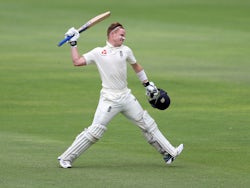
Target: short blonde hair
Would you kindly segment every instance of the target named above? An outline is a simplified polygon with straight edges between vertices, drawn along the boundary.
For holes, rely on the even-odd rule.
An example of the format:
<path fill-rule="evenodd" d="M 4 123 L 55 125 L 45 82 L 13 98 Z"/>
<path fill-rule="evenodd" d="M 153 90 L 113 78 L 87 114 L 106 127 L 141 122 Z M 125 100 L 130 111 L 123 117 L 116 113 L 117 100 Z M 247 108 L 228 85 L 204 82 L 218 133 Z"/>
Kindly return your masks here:
<path fill-rule="evenodd" d="M 116 22 L 112 23 L 108 28 L 107 31 L 107 35 L 108 37 L 110 33 L 114 31 L 118 28 L 120 28 L 124 29 L 123 25 L 118 22 Z"/>

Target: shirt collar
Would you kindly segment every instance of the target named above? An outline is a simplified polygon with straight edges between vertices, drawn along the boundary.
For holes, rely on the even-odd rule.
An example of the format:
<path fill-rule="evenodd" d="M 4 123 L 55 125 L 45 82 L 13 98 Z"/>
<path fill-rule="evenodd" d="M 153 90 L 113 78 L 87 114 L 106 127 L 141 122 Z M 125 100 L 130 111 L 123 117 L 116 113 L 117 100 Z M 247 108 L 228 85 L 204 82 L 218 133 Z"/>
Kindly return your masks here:
<path fill-rule="evenodd" d="M 106 40 L 106 44 L 109 48 L 118 49 L 120 48 L 124 45 L 118 46 L 120 47 L 115 47 L 107 41 Z"/>

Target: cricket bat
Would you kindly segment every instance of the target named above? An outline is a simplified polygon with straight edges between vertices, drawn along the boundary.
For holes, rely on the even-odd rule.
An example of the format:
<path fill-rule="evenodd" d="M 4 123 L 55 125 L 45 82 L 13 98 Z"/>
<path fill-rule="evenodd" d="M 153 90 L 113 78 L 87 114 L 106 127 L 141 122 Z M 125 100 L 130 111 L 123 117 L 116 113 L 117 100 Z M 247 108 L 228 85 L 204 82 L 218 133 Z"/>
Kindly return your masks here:
<path fill-rule="evenodd" d="M 109 11 L 106 12 L 101 14 L 100 14 L 95 17 L 91 19 L 83 25 L 78 29 L 79 33 L 83 32 L 84 31 L 98 23 L 110 16 L 111 12 Z M 58 47 L 62 46 L 65 43 L 73 37 L 74 36 L 69 36 L 67 37 L 58 43 Z"/>

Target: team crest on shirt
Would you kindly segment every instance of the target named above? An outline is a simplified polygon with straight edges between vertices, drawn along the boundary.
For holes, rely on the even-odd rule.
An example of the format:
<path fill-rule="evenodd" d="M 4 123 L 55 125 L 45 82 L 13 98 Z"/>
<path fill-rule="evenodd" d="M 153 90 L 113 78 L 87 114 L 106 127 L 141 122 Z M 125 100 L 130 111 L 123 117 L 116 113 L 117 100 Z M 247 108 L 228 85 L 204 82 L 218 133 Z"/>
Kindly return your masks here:
<path fill-rule="evenodd" d="M 123 53 L 124 52 L 120 51 L 120 57 L 123 57 Z"/>

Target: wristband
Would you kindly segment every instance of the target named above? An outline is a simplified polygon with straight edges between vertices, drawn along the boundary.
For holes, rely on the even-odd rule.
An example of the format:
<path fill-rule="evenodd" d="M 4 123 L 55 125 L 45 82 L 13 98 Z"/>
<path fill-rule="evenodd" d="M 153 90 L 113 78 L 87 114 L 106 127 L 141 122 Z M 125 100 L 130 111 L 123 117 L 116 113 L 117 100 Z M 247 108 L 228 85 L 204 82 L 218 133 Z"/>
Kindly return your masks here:
<path fill-rule="evenodd" d="M 142 84 L 144 85 L 142 86 L 146 87 L 151 84 L 148 82 L 146 82 Z"/>
<path fill-rule="evenodd" d="M 141 82 L 147 81 L 148 79 L 144 70 L 140 70 L 142 71 L 136 73 L 138 77 Z"/>

